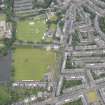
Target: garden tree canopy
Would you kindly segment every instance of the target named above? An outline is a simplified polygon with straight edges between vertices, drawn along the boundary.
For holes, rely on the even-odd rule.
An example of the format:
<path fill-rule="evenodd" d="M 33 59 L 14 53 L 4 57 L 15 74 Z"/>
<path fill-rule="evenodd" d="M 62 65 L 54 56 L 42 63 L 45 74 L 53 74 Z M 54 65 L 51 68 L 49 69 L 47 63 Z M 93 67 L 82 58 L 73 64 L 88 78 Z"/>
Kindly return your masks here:
<path fill-rule="evenodd" d="M 74 48 L 75 48 L 75 47 L 80 41 L 78 34 L 78 30 L 75 30 L 75 32 L 72 36 L 72 44 Z"/>
<path fill-rule="evenodd" d="M 4 0 L 4 2 L 5 6 L 4 11 L 7 16 L 7 21 L 11 20 L 11 16 L 13 15 L 12 6 L 13 8 L 12 4 L 13 6 L 13 0 Z"/>
<path fill-rule="evenodd" d="M 3 86 L 0 86 L 0 105 L 8 105 L 11 101 L 11 96 L 9 91 L 7 87 Z"/>
<path fill-rule="evenodd" d="M 12 88 L 9 86 L 3 85 L 1 86 L 0 84 L 0 105 L 11 105 L 13 103 L 19 101 L 17 100 L 22 100 L 26 98 L 27 97 L 31 96 L 32 95 L 37 95 L 37 94 L 40 90 L 42 92 L 46 90 L 42 88 L 27 89 L 17 88 Z"/>
<path fill-rule="evenodd" d="M 34 4 L 33 8 L 41 8 L 39 7 L 44 8 L 48 8 L 52 1 L 53 0 L 34 0 L 33 3 Z"/>
<path fill-rule="evenodd" d="M 101 17 L 99 20 L 99 25 L 102 31 L 105 33 L 105 17 Z"/>
<path fill-rule="evenodd" d="M 105 2 L 105 0 L 100 0 L 104 2 Z"/>

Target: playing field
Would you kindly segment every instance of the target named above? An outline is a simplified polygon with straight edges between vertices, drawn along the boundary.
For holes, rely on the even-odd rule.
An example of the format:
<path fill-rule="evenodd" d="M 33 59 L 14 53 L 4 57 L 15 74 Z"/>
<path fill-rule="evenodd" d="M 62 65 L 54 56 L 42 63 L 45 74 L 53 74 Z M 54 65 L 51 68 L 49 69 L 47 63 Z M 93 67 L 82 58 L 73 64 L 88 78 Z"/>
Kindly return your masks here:
<path fill-rule="evenodd" d="M 17 40 L 27 41 L 36 42 L 40 42 L 41 41 L 44 34 L 46 30 L 46 25 L 44 17 L 40 17 L 42 16 L 38 17 L 40 16 L 36 17 L 32 19 L 27 19 L 18 21 L 17 24 L 16 36 Z"/>
<path fill-rule="evenodd" d="M 49 68 L 54 65 L 56 58 L 56 54 L 54 52 L 42 50 L 40 49 L 24 48 L 17 48 L 14 52 L 13 56 L 14 60 L 15 74 L 15 80 L 41 80 L 43 78 L 44 74 L 44 73 L 48 72 Z"/>

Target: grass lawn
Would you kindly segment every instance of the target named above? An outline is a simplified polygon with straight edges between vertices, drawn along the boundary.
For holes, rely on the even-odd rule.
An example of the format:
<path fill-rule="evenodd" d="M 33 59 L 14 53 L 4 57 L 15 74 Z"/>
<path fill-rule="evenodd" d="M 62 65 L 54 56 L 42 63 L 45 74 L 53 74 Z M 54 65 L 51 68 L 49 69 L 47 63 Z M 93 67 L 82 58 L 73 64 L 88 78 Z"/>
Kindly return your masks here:
<path fill-rule="evenodd" d="M 13 57 L 14 61 L 15 73 L 15 80 L 39 80 L 43 79 L 43 77 L 44 73 L 48 72 L 48 68 L 49 68 L 54 65 L 56 58 L 56 54 L 54 52 L 42 50 L 40 49 L 24 48 L 17 48 L 14 52 Z"/>
<path fill-rule="evenodd" d="M 1 14 L 0 19 L 0 21 L 5 21 L 6 20 L 6 16 L 3 14 Z M 1 42 L 2 38 L 1 40 L 2 36 L 0 34 L 0 47 L 4 44 Z M 2 34 L 2 33 L 1 32 L 1 34 Z"/>
<path fill-rule="evenodd" d="M 92 90 L 88 92 L 87 95 L 87 96 L 89 103 L 93 103 L 97 101 L 97 94 L 95 90 Z"/>
<path fill-rule="evenodd" d="M 6 20 L 6 16 L 5 15 L 1 15 L 0 17 L 0 21 L 5 20 Z"/>
<path fill-rule="evenodd" d="M 55 33 L 57 26 L 57 25 L 53 23 L 50 25 L 50 30 L 54 31 Z"/>
<path fill-rule="evenodd" d="M 82 83 L 82 81 L 80 80 L 64 80 L 63 85 L 63 89 L 68 88 L 69 88 L 83 84 Z"/>
<path fill-rule="evenodd" d="M 101 17 L 99 20 L 99 25 L 102 31 L 105 33 L 105 17 Z"/>
<path fill-rule="evenodd" d="M 2 41 L 0 41 L 0 48 L 6 47 L 4 45 L 4 42 Z"/>
<path fill-rule="evenodd" d="M 17 40 L 27 41 L 36 42 L 40 42 L 41 41 L 44 34 L 46 30 L 46 26 L 45 19 L 42 17 L 36 17 L 32 19 L 27 19 L 18 21 L 17 24 L 16 36 Z"/>
<path fill-rule="evenodd" d="M 51 16 L 50 17 L 50 21 L 57 21 L 57 16 L 55 15 Z"/>

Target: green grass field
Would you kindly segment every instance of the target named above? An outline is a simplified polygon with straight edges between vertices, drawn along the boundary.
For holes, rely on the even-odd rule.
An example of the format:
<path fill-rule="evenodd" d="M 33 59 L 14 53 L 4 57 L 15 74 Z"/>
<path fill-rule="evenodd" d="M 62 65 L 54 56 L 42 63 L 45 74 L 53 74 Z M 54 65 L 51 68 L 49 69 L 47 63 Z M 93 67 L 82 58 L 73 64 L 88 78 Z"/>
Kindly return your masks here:
<path fill-rule="evenodd" d="M 87 95 L 88 102 L 91 103 L 97 102 L 98 97 L 97 96 L 96 90 L 89 90 L 91 91 L 87 92 L 86 97 Z"/>
<path fill-rule="evenodd" d="M 54 65 L 56 58 L 56 54 L 54 52 L 42 50 L 40 49 L 24 48 L 17 48 L 14 52 L 13 56 L 14 60 L 14 64 L 13 62 L 15 69 L 15 80 L 39 80 L 43 79 L 44 73 L 48 72 L 48 68 L 49 68 Z"/>
<path fill-rule="evenodd" d="M 32 19 L 27 19 L 18 21 L 17 24 L 16 36 L 17 40 L 28 41 L 36 42 L 40 42 L 41 41 L 44 34 L 46 30 L 46 25 L 44 17 L 39 16 L 41 17 L 36 17 Z"/>
<path fill-rule="evenodd" d="M 0 21 L 5 20 L 6 20 L 6 16 L 5 15 L 1 15 L 0 17 Z"/>

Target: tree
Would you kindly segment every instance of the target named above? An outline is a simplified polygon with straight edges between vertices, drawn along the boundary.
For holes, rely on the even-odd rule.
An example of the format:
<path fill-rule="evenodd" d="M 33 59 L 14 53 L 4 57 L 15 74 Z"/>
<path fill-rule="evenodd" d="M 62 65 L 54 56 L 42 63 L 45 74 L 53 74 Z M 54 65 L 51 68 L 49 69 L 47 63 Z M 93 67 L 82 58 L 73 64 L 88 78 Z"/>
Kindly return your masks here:
<path fill-rule="evenodd" d="M 5 6 L 4 11 L 7 17 L 7 21 L 10 21 L 12 16 L 13 16 L 13 0 L 4 0 L 4 2 Z"/>
<path fill-rule="evenodd" d="M 10 92 L 9 92 L 7 87 L 3 86 L 0 86 L 0 105 L 10 105 L 11 101 L 11 97 Z"/>

